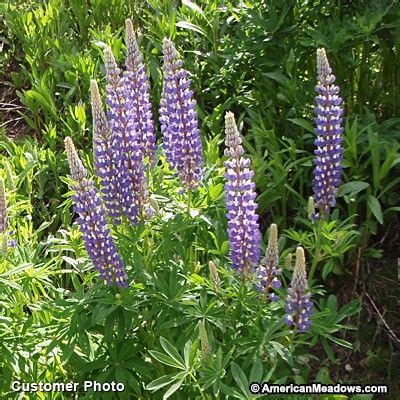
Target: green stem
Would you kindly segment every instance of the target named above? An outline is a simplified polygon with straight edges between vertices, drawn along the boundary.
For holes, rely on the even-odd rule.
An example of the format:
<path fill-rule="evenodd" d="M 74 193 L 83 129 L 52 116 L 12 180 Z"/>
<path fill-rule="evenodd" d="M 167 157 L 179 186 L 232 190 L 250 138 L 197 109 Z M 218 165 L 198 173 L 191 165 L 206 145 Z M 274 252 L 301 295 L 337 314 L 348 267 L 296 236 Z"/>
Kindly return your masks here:
<path fill-rule="evenodd" d="M 197 387 L 203 398 L 206 398 L 204 392 L 198 382 L 196 378 L 191 371 L 188 371 L 189 375 L 194 381 L 195 382 L 195 386 Z"/>
<path fill-rule="evenodd" d="M 192 201 L 192 192 L 189 190 L 188 189 L 187 196 L 187 203 L 186 216 L 189 221 L 190 218 L 190 213 Z M 187 252 L 188 250 L 187 264 L 190 271 L 193 272 L 192 268 L 193 260 L 193 250 L 192 246 L 189 246 Z M 191 238 L 190 237 L 189 242 L 191 242 Z M 190 233 L 190 228 L 189 231 Z"/>
<path fill-rule="evenodd" d="M 286 336 L 286 344 L 289 348 L 289 345 L 292 345 L 296 337 L 298 329 L 297 324 L 294 324 L 293 328 L 291 328 L 291 332 Z"/>
<path fill-rule="evenodd" d="M 323 221 L 323 217 L 322 215 L 318 222 L 317 226 L 314 230 L 315 242 L 315 251 L 310 271 L 308 278 L 310 282 L 311 281 L 313 277 L 316 270 L 316 268 L 320 260 L 321 254 L 321 233 Z"/>
<path fill-rule="evenodd" d="M 189 190 L 188 189 L 187 196 L 187 209 L 186 213 L 188 218 L 190 218 L 190 212 L 192 200 L 192 192 Z"/>

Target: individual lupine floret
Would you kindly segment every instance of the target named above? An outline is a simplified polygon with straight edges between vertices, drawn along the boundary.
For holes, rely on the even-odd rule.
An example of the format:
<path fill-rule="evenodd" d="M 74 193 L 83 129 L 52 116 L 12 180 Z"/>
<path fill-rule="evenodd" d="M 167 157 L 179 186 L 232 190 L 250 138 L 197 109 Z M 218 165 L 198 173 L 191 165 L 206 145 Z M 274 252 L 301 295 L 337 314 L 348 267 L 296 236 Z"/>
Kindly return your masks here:
<path fill-rule="evenodd" d="M 339 87 L 334 84 L 335 78 L 329 65 L 325 50 L 323 48 L 317 50 L 317 61 L 318 83 L 316 87 L 316 106 L 315 110 L 316 116 L 315 120 L 316 126 L 315 132 L 317 136 L 315 142 L 316 150 L 314 151 L 315 157 L 314 164 L 315 164 L 313 185 L 313 189 L 315 204 L 319 211 L 313 218 L 323 218 L 329 214 L 330 208 L 335 206 L 336 202 L 336 195 L 341 182 L 342 170 L 343 149 L 342 145 L 343 137 L 342 116 L 343 112 L 342 103 L 342 99 L 339 95 Z"/>
<path fill-rule="evenodd" d="M 278 228 L 276 224 L 271 224 L 268 246 L 265 257 L 261 260 L 260 265 L 257 270 L 258 289 L 264 294 L 265 298 L 269 298 L 272 302 L 278 299 L 276 294 L 274 292 L 268 293 L 273 289 L 278 289 L 282 286 L 279 277 L 283 269 L 279 268 Z"/>
<path fill-rule="evenodd" d="M 198 124 L 198 118 L 196 110 L 196 103 L 193 97 L 193 93 L 190 89 L 190 82 L 187 71 L 182 68 L 183 63 L 178 54 L 173 44 L 169 39 L 165 38 L 163 42 L 163 52 L 164 56 L 163 73 L 163 88 L 160 105 L 160 117 L 161 131 L 163 135 L 163 145 L 166 158 L 171 168 L 176 170 L 182 185 L 187 191 L 195 190 L 200 184 L 202 173 L 202 146 Z"/>
<path fill-rule="evenodd" d="M 288 291 L 285 312 L 286 310 L 285 323 L 299 332 L 305 332 L 310 328 L 311 324 L 310 316 L 313 312 L 313 303 L 311 300 L 311 293 L 309 292 L 306 272 L 306 268 L 304 251 L 302 247 L 298 247 L 296 250 L 296 261 L 291 283 Z"/>
<path fill-rule="evenodd" d="M 143 62 L 143 58 L 138 46 L 136 37 L 131 20 L 127 18 L 126 23 L 126 70 L 124 73 L 125 93 L 127 101 L 127 105 L 131 111 L 132 118 L 134 118 L 141 150 L 144 158 L 148 158 L 149 162 L 153 163 L 156 147 L 156 138 L 153 121 L 152 109 L 149 91 L 150 87 L 145 66 Z"/>
<path fill-rule="evenodd" d="M 260 243 L 261 235 L 258 222 L 258 216 L 256 212 L 257 206 L 255 199 L 256 198 L 255 185 L 252 179 L 254 174 L 250 167 L 251 161 L 243 156 L 242 140 L 236 125 L 233 113 L 228 112 L 225 117 L 226 146 L 225 153 L 227 159 L 224 164 L 226 168 L 225 176 L 226 180 L 225 188 L 228 226 L 228 234 L 231 253 L 231 258 L 232 264 L 239 274 L 247 274 L 257 265 L 260 257 Z"/>
<path fill-rule="evenodd" d="M 132 116 L 132 108 L 130 107 L 126 98 L 125 87 L 125 78 L 120 78 L 120 72 L 110 48 L 106 47 L 104 51 L 107 83 L 106 88 L 109 125 L 112 132 L 112 138 L 114 157 L 114 162 L 118 171 L 116 175 L 119 181 L 120 195 L 120 206 L 123 214 L 127 216 L 134 225 L 138 222 L 139 216 L 143 219 L 147 218 L 149 214 L 149 199 L 142 151 L 141 153 L 136 121 Z"/>
<path fill-rule="evenodd" d="M 98 270 L 100 277 L 110 284 L 115 283 L 119 286 L 126 286 L 126 281 L 127 277 L 123 263 L 112 238 L 108 226 L 107 228 L 106 214 L 98 192 L 92 180 L 87 177 L 87 171 L 80 160 L 73 143 L 71 137 L 66 137 L 64 141 L 72 179 L 74 180 L 73 189 L 75 193 L 73 198 L 74 202 L 74 211 L 79 214 L 78 222 L 88 254 L 92 260 L 94 267 Z"/>
<path fill-rule="evenodd" d="M 97 83 L 95 80 L 92 80 L 90 85 L 92 113 L 93 119 L 93 142 L 94 166 L 96 173 L 101 178 L 102 195 L 102 199 L 108 215 L 115 223 L 119 223 L 121 215 L 120 182 L 118 175 L 118 170 L 115 164 L 112 135 L 108 125 L 107 117 L 104 111 L 102 102 Z"/>

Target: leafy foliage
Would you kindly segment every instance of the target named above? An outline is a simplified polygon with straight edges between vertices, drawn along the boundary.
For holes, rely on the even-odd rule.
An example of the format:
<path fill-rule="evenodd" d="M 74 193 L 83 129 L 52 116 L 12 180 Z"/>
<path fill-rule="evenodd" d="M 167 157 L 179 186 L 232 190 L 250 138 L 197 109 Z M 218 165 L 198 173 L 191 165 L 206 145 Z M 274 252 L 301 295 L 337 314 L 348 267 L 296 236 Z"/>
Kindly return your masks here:
<path fill-rule="evenodd" d="M 0 396 L 11 397 L 10 382 L 115 381 L 124 383 L 127 390 L 114 398 L 249 398 L 248 382 L 257 381 L 306 383 L 315 380 L 327 383 L 336 381 L 326 367 L 342 363 L 342 349 L 360 350 L 351 344 L 348 330 L 355 330 L 348 318 L 362 312 L 358 298 L 346 302 L 333 285 L 353 286 L 353 266 L 383 256 L 381 242 L 389 242 L 398 228 L 400 139 L 399 94 L 399 8 L 396 1 L 260 1 L 93 0 L 89 2 L 75 0 L 15 1 L 0 4 L 5 23 L 0 29 L 4 44 L 0 59 L 4 85 L 15 89 L 22 116 L 32 137 L 9 139 L 7 129 L 0 131 L 0 177 L 4 179 L 14 247 L 0 253 Z M 65 136 L 72 136 L 90 173 L 92 168 L 89 83 L 94 78 L 103 83 L 102 45 L 108 44 L 121 65 L 124 52 L 122 24 L 128 15 L 140 31 L 139 42 L 152 83 L 151 99 L 158 109 L 162 83 L 161 60 L 162 39 L 168 35 L 185 54 L 185 68 L 190 72 L 201 122 L 205 177 L 187 212 L 187 200 L 159 151 L 160 160 L 151 175 L 151 205 L 157 211 L 150 222 L 136 227 L 122 226 L 112 231 L 130 276 L 128 290 L 102 286 L 95 275 L 72 214 L 66 159 L 60 147 Z M 221 155 L 223 116 L 228 109 L 235 112 L 255 174 L 264 248 L 270 223 L 275 222 L 283 233 L 279 241 L 284 282 L 277 303 L 266 304 L 250 283 L 239 280 L 230 269 L 223 188 L 224 182 Z M 315 61 L 313 55 L 318 47 L 325 47 L 342 90 L 345 107 L 344 180 L 339 192 L 338 204 L 329 221 L 314 223 L 305 218 L 311 192 Z M 292 271 L 291 255 L 298 244 L 304 246 L 311 275 L 311 289 L 317 302 L 311 332 L 292 336 L 283 323 L 285 295 Z M 215 287 L 208 268 L 209 260 L 216 264 L 221 284 Z M 81 398 L 92 398 L 98 394 L 80 392 Z M 62 393 L 52 393 L 52 399 L 64 398 Z M 1 108 L 6 110 L 8 99 L 2 99 Z"/>

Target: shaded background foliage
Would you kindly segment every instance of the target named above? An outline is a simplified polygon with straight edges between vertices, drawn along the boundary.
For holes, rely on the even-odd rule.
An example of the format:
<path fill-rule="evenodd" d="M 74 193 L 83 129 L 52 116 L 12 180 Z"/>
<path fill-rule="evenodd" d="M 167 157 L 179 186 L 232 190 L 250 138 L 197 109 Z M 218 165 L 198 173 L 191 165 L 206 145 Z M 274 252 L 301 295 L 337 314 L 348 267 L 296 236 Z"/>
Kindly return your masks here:
<path fill-rule="evenodd" d="M 343 219 L 348 215 L 356 233 L 350 249 L 335 255 L 337 261 L 322 273 L 328 288 L 334 293 L 343 285 L 342 298 L 347 299 L 358 293 L 363 300 L 367 311 L 358 315 L 362 328 L 352 338 L 360 359 L 371 371 L 372 379 L 381 374 L 396 384 L 392 366 L 398 361 L 398 350 L 371 316 L 378 318 L 372 304 L 364 294 L 369 292 L 376 303 L 383 303 L 387 317 L 398 328 L 398 275 L 396 261 L 398 256 L 400 180 L 399 176 L 400 94 L 400 8 L 398 1 L 294 0 L 251 1 L 95 0 L 59 0 L 37 1 L 7 0 L 0 5 L 3 18 L 0 26 L 3 49 L 0 55 L 2 103 L 1 166 L 5 172 L 7 186 L 12 189 L 13 216 L 23 228 L 22 240 L 30 235 L 33 239 L 20 255 L 22 270 L 30 272 L 21 284 L 34 298 L 39 299 L 42 290 L 64 304 L 56 288 L 62 287 L 79 291 L 80 284 L 74 275 L 60 276 L 59 269 L 70 267 L 71 255 L 84 261 L 84 252 L 77 232 L 67 230 L 71 223 L 71 203 L 67 195 L 67 164 L 62 148 L 62 139 L 69 134 L 83 151 L 87 164 L 91 165 L 91 120 L 89 102 L 89 80 L 94 77 L 104 86 L 102 43 L 109 44 L 121 66 L 124 58 L 123 27 L 128 15 L 141 32 L 140 42 L 152 83 L 152 98 L 155 115 L 158 108 L 162 82 L 161 67 L 161 44 L 164 36 L 170 36 L 184 54 L 185 64 L 191 75 L 198 105 L 207 166 L 217 164 L 221 151 L 224 113 L 229 109 L 237 115 L 254 168 L 263 232 L 272 221 L 287 230 L 286 241 L 303 243 L 311 256 L 313 247 L 303 229 L 305 222 L 297 216 L 306 213 L 306 201 L 311 192 L 315 74 L 315 50 L 325 46 L 344 100 L 346 122 L 345 131 L 344 182 L 339 193 L 338 215 Z M 212 252 L 225 255 L 222 226 L 217 225 Z M 79 309 L 72 308 L 78 326 L 98 325 L 96 310 L 91 322 Z M 208 229 L 199 223 L 197 247 L 207 247 Z M 221 199 L 221 183 L 216 177 L 210 186 L 212 200 Z M 156 236 L 172 237 L 175 225 L 170 222 Z M 170 290 L 164 285 L 165 296 L 182 296 L 179 286 Z M 54 244 L 68 253 L 62 258 L 52 258 Z M 16 308 L 31 306 L 29 296 L 23 301 L 15 295 Z M 160 249 L 160 258 L 173 257 L 165 242 Z M 139 250 L 125 243 L 125 258 Z M 221 221 L 221 209 L 210 208 L 210 215 Z M 49 323 L 46 309 L 39 312 L 39 321 Z M 57 326 L 49 324 L 42 334 L 54 334 Z M 154 278 L 154 298 L 163 285 Z M 165 281 L 171 279 L 168 267 L 164 265 Z M 330 242 L 337 241 L 334 232 L 327 232 Z M 333 376 L 342 376 L 339 362 Z M 76 367 L 82 367 L 81 361 L 72 354 Z M 113 316 L 114 320 L 123 325 L 122 316 Z M 86 260 L 82 272 L 88 273 L 90 269 Z M 186 254 L 181 242 L 177 247 L 180 253 Z M 21 317 L 28 329 L 31 320 Z M 168 185 L 155 180 L 154 186 Z M 333 279 L 331 271 L 342 275 Z M 380 295 L 376 287 L 385 287 Z M 349 356 L 342 354 L 342 363 Z"/>
<path fill-rule="evenodd" d="M 315 66 L 315 49 L 322 46 L 326 48 L 342 90 L 348 122 L 359 118 L 355 140 L 359 149 L 354 159 L 349 160 L 349 182 L 358 174 L 352 168 L 356 162 L 364 165 L 370 154 L 364 154 L 365 140 L 361 131 L 367 127 L 378 134 L 380 140 L 393 144 L 399 140 L 398 90 L 400 78 L 398 52 L 399 43 L 398 26 L 399 8 L 396 1 L 347 2 L 343 1 L 235 2 L 217 1 L 195 4 L 189 1 L 177 2 L 98 1 L 86 2 L 54 0 L 46 3 L 12 2 L 3 4 L 5 18 L 3 32 L 6 39 L 2 65 L 26 110 L 23 115 L 34 135 L 54 152 L 58 150 L 63 136 L 71 134 L 86 147 L 91 141 L 87 104 L 90 77 L 104 75 L 101 65 L 101 41 L 111 44 L 118 59 L 122 60 L 123 48 L 121 31 L 125 17 L 131 15 L 137 28 L 142 31 L 141 44 L 151 76 L 153 104 L 158 105 L 161 81 L 160 59 L 162 38 L 169 35 L 185 53 L 186 66 L 192 74 L 204 135 L 211 136 L 221 133 L 221 117 L 229 108 L 244 119 L 243 131 L 248 133 L 248 146 L 259 172 L 257 176 L 262 213 L 273 210 L 264 226 L 280 215 L 287 227 L 286 213 L 303 205 L 295 199 L 290 199 L 283 182 L 302 195 L 309 194 L 310 168 L 302 168 L 301 177 L 287 164 L 310 166 L 313 137 L 312 131 Z M 277 158 L 274 164 L 280 171 L 281 181 L 267 173 L 267 153 Z M 45 197 L 52 201 L 54 181 Z M 61 176 L 66 164 L 62 161 L 57 171 Z M 354 180 L 370 179 L 365 172 Z M 393 205 L 393 199 L 386 204 Z"/>

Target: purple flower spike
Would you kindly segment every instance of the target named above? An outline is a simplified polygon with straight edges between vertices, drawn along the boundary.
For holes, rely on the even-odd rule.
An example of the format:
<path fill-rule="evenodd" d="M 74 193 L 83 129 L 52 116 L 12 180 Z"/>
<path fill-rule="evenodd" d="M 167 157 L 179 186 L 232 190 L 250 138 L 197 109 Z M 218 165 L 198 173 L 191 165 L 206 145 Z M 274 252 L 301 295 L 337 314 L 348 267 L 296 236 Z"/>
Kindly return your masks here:
<path fill-rule="evenodd" d="M 124 265 L 111 236 L 109 228 L 107 227 L 106 214 L 97 191 L 92 180 L 87 178 L 87 172 L 78 156 L 73 143 L 70 137 L 66 137 L 64 141 L 72 179 L 75 181 L 73 188 L 75 192 L 73 199 L 75 204 L 74 209 L 79 215 L 78 222 L 88 254 L 92 260 L 94 267 L 98 270 L 100 277 L 106 281 L 108 285 L 115 283 L 119 286 L 126 286 L 126 275 Z"/>
<path fill-rule="evenodd" d="M 120 183 L 117 176 L 117 168 L 115 164 L 111 132 L 109 128 L 107 118 L 105 114 L 97 83 L 95 80 L 92 80 L 90 88 L 93 123 L 93 141 L 94 165 L 96 173 L 101 178 L 102 194 L 102 198 L 108 214 L 117 224 L 120 222 L 121 213 L 120 204 Z"/>
<path fill-rule="evenodd" d="M 150 87 L 142 55 L 138 47 L 136 38 L 131 19 L 126 19 L 126 46 L 127 50 L 126 59 L 126 70 L 124 74 L 124 79 L 127 104 L 130 108 L 132 117 L 136 126 L 141 150 L 144 158 L 148 158 L 149 162 L 153 164 L 156 147 L 155 143 L 156 139 L 153 121 L 152 109 L 149 92 Z"/>
<path fill-rule="evenodd" d="M 228 112 L 225 117 L 226 146 L 225 155 L 228 157 L 224 164 L 226 168 L 225 177 L 227 181 L 225 185 L 226 201 L 228 224 L 228 234 L 231 251 L 231 256 L 232 264 L 239 274 L 247 274 L 253 270 L 254 266 L 258 263 L 260 256 L 260 242 L 261 236 L 258 221 L 258 216 L 256 212 L 257 206 L 255 201 L 256 195 L 254 182 L 252 180 L 254 174 L 250 167 L 251 162 L 250 159 L 242 157 L 244 151 L 241 144 L 242 140 L 238 131 L 233 113 Z"/>
<path fill-rule="evenodd" d="M 271 301 L 276 301 L 277 297 L 275 293 L 268 293 L 272 289 L 279 289 L 281 286 L 281 282 L 279 279 L 282 269 L 278 268 L 279 264 L 278 235 L 278 230 L 276 224 L 271 224 L 270 231 L 268 246 L 267 251 L 265 257 L 261 260 L 259 268 L 257 270 L 257 279 L 259 283 L 258 288 L 264 295 L 266 299 L 269 297 Z"/>
<path fill-rule="evenodd" d="M 147 185 L 144 168 L 143 157 L 135 118 L 132 116 L 133 110 L 126 96 L 126 87 L 130 86 L 125 76 L 120 78 L 120 69 L 118 68 L 113 55 L 111 49 L 107 47 L 104 51 L 107 83 L 106 87 L 109 125 L 112 132 L 113 161 L 117 170 L 116 174 L 120 190 L 120 206 L 122 213 L 128 217 L 133 224 L 137 223 L 140 216 L 144 220 L 149 216 L 148 197 Z"/>
<path fill-rule="evenodd" d="M 336 202 L 336 195 L 341 182 L 342 170 L 343 149 L 342 145 L 343 137 L 342 116 L 343 112 L 342 103 L 342 98 L 338 96 L 339 92 L 339 87 L 334 84 L 335 78 L 329 65 L 324 49 L 317 49 L 317 60 L 318 82 L 316 89 L 317 94 L 315 111 L 316 115 L 315 121 L 316 125 L 315 132 L 317 136 L 315 142 L 316 150 L 314 151 L 315 157 L 314 164 L 315 164 L 313 185 L 313 189 L 315 204 L 319 211 L 314 217 L 316 219 L 326 217 L 330 213 L 330 208 L 335 206 Z"/>
<path fill-rule="evenodd" d="M 302 333 L 307 331 L 311 325 L 310 315 L 313 313 L 313 303 L 311 300 L 311 294 L 308 289 L 308 285 L 307 281 L 304 250 L 301 246 L 296 249 L 296 262 L 290 286 L 288 289 L 285 312 L 286 311 L 285 320 L 286 324 Z"/>
<path fill-rule="evenodd" d="M 166 158 L 172 169 L 176 169 L 179 178 L 184 189 L 190 191 L 194 190 L 199 186 L 202 174 L 202 146 L 198 124 L 198 118 L 196 110 L 196 103 L 193 97 L 193 93 L 190 89 L 190 82 L 187 71 L 182 68 L 183 63 L 178 54 L 173 44 L 169 39 L 165 38 L 163 42 L 164 65 L 163 66 L 163 88 L 160 106 L 160 117 L 161 131 L 163 135 L 163 145 Z"/>

